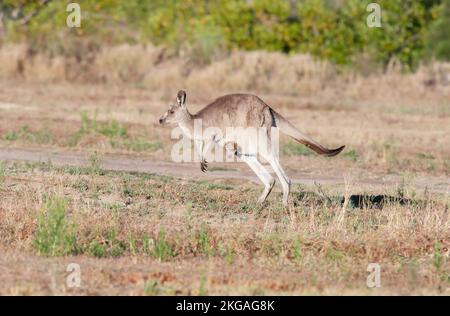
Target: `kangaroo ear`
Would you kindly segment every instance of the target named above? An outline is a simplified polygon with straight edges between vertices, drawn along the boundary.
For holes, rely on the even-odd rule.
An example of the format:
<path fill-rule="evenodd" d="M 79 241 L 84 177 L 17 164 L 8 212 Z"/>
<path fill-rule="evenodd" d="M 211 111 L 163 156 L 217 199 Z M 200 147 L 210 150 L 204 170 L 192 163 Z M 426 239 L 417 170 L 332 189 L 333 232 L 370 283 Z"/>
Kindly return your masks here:
<path fill-rule="evenodd" d="M 185 107 L 186 105 L 186 92 L 182 90 L 180 90 L 177 95 L 177 102 L 180 107 Z"/>

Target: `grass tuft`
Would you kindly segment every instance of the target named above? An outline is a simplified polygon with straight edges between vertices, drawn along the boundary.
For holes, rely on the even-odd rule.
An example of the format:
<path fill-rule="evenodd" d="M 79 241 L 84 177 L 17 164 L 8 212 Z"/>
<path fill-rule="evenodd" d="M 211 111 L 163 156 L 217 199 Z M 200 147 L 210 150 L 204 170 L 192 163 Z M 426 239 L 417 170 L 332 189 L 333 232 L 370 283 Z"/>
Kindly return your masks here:
<path fill-rule="evenodd" d="M 286 144 L 282 146 L 282 153 L 289 156 L 309 156 L 313 154 L 313 152 L 305 146 L 301 144 L 294 142 L 291 141 Z"/>
<path fill-rule="evenodd" d="M 45 200 L 38 214 L 37 225 L 34 237 L 34 245 L 39 255 L 54 256 L 60 256 L 77 253 L 77 241 L 74 226 L 67 218 L 67 200 L 64 198 L 56 195 L 52 195 L 45 198 Z"/>
<path fill-rule="evenodd" d="M 4 163 L 5 162 L 0 162 L 0 184 L 2 184 L 6 177 L 6 169 Z"/>
<path fill-rule="evenodd" d="M 164 229 L 161 229 L 158 234 L 158 237 L 156 241 L 155 240 L 154 248 L 152 253 L 153 257 L 161 261 L 165 261 L 169 259 L 174 256 L 173 250 L 166 240 L 166 234 Z"/>
<path fill-rule="evenodd" d="M 89 164 L 88 170 L 91 175 L 103 175 L 101 167 L 102 161 L 102 155 L 95 151 L 91 154 L 88 156 Z"/>

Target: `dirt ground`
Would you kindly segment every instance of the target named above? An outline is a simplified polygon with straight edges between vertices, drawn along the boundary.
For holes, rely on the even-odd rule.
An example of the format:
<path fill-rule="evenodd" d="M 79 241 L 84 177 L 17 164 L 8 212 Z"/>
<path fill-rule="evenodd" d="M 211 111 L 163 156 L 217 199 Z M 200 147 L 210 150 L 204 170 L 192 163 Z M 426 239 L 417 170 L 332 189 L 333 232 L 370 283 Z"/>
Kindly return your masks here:
<path fill-rule="evenodd" d="M 151 159 L 144 157 L 137 158 L 130 154 L 109 154 L 102 156 L 101 167 L 106 170 L 151 173 L 161 175 L 168 175 L 186 179 L 204 180 L 219 179 L 239 179 L 251 181 L 257 184 L 261 184 L 255 174 L 243 162 L 227 163 L 217 163 L 215 168 L 208 172 L 202 172 L 199 167 L 199 163 L 192 162 L 180 163 Z M 367 174 L 365 178 L 357 178 L 357 174 L 350 171 L 344 175 L 340 175 L 337 169 L 333 174 L 314 174 L 314 172 L 299 172 L 294 170 L 290 175 L 292 183 L 306 185 L 330 185 L 344 187 L 347 182 L 354 186 L 353 193 L 370 192 L 380 192 L 394 190 L 400 186 L 402 181 L 401 176 L 390 174 Z M 78 152 L 56 151 L 44 149 L 0 148 L 0 159 L 6 161 L 50 162 L 56 166 L 84 166 L 89 165 L 89 156 L 83 153 Z M 412 179 L 409 184 L 418 191 L 426 191 L 445 194 L 449 192 L 450 184 L 450 178 L 445 176 L 422 175 Z M 270 169 L 270 165 L 266 164 L 266 168 Z"/>
<path fill-rule="evenodd" d="M 247 166 L 240 164 L 210 164 L 210 171 L 202 174 L 198 163 L 177 164 L 171 161 L 170 127 L 160 126 L 157 121 L 174 97 L 137 86 L 29 83 L 6 81 L 0 85 L 0 288 L 0 294 L 91 294 L 169 295 L 228 294 L 351 294 L 370 295 L 393 294 L 449 294 L 450 271 L 449 267 L 450 225 L 448 215 L 450 184 L 450 107 L 447 92 L 424 90 L 421 98 L 393 98 L 380 92 L 369 98 L 325 90 L 322 94 L 301 96 L 269 94 L 260 96 L 306 133 L 330 148 L 344 144 L 348 147 L 341 155 L 330 159 L 317 156 L 285 137 L 281 141 L 281 162 L 294 184 L 291 205 L 286 211 L 281 207 L 278 187 L 264 207 L 257 206 L 255 202 L 262 188 Z M 67 225 L 55 232 L 66 238 L 72 236 L 69 226 L 74 223 L 76 242 L 53 245 L 50 252 L 47 247 L 46 222 L 41 222 L 40 213 L 49 215 L 61 199 Z M 367 288 L 367 264 L 379 263 L 382 269 L 382 287 Z M 68 287 L 66 266 L 72 262 L 81 264 L 81 287 Z M 194 112 L 212 99 L 210 95 L 188 90 L 189 108 Z M 368 204 L 352 205 L 352 196 L 368 199 Z M 378 198 L 384 199 L 384 205 L 371 205 Z"/>

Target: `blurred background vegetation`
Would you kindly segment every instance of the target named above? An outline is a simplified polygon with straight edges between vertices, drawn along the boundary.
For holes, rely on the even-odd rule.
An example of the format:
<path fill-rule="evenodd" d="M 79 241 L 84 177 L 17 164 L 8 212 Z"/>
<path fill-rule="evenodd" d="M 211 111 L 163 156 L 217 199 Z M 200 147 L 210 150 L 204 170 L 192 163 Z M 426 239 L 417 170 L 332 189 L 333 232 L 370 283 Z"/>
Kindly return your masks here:
<path fill-rule="evenodd" d="M 431 59 L 450 60 L 450 0 L 378 0 L 382 10 L 381 28 L 368 28 L 366 22 L 367 16 L 371 13 L 366 10 L 368 4 L 375 1 L 365 0 L 211 0 L 78 0 L 82 13 L 82 28 L 70 28 L 66 27 L 66 5 L 72 1 L 38 0 L 0 0 L 0 43 L 25 42 L 35 51 L 42 51 L 52 55 L 73 54 L 82 47 L 95 50 L 105 46 L 126 43 L 150 43 L 167 47 L 175 54 L 190 57 L 196 62 L 207 63 L 217 57 L 235 50 L 262 50 L 289 53 L 306 53 L 341 65 L 376 64 L 385 67 L 392 59 L 402 63 L 406 69 L 413 69 L 422 62 Z"/>

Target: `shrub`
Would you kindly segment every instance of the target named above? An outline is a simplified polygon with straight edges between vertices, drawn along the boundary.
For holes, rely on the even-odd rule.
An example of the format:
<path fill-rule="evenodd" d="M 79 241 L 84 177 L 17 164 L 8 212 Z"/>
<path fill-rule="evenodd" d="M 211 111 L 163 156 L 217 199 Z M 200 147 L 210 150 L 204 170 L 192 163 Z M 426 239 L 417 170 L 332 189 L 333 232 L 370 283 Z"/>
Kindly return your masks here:
<path fill-rule="evenodd" d="M 76 253 L 77 251 L 77 246 L 74 225 L 67 219 L 67 200 L 64 198 L 56 195 L 52 195 L 45 198 L 44 202 L 38 214 L 37 227 L 34 236 L 34 246 L 40 255 L 55 256 L 61 256 Z"/>
<path fill-rule="evenodd" d="M 165 230 L 163 229 L 162 228 L 159 232 L 157 240 L 155 241 L 154 248 L 152 254 L 153 257 L 159 260 L 164 261 L 172 257 L 173 255 L 173 251 L 170 245 L 170 244 L 167 243 L 166 239 Z"/>
<path fill-rule="evenodd" d="M 382 10 L 382 28 L 367 28 L 366 19 L 369 13 L 365 9 L 371 0 L 350 0 L 346 1 L 330 0 L 252 0 L 219 0 L 215 1 L 193 0 L 154 0 L 150 1 L 130 0 L 122 3 L 112 0 L 85 0 L 82 6 L 82 28 L 69 29 L 66 25 L 66 1 L 51 1 L 29 24 L 7 23 L 9 41 L 32 41 L 32 50 L 43 49 L 54 55 L 62 53 L 73 57 L 86 66 L 95 61 L 91 54 L 105 44 L 148 42 L 167 46 L 177 53 L 191 56 L 194 61 L 202 63 L 209 62 L 219 53 L 236 49 L 278 51 L 286 53 L 300 52 L 307 53 L 341 64 L 350 64 L 354 56 L 368 51 L 375 60 L 386 65 L 394 58 L 411 67 L 416 66 L 423 56 L 427 31 L 432 26 L 429 37 L 431 42 L 440 41 L 435 50 L 436 56 L 449 57 L 446 32 L 448 28 L 448 10 L 438 10 L 441 0 L 378 0 Z M 125 61 L 120 77 L 142 78 L 142 73 L 136 72 Z M 9 0 L 7 6 L 9 11 L 15 1 Z M 89 43 L 80 48 L 82 40 L 87 39 Z M 35 1 L 29 1 L 29 6 L 35 5 Z M 122 32 L 114 32 L 119 26 Z"/>
<path fill-rule="evenodd" d="M 450 61 L 450 38 L 449 34 L 450 26 L 450 1 L 446 1 L 439 9 L 441 10 L 440 17 L 432 24 L 428 33 L 426 42 L 428 54 L 438 59 L 446 61 Z"/>

